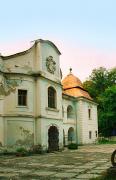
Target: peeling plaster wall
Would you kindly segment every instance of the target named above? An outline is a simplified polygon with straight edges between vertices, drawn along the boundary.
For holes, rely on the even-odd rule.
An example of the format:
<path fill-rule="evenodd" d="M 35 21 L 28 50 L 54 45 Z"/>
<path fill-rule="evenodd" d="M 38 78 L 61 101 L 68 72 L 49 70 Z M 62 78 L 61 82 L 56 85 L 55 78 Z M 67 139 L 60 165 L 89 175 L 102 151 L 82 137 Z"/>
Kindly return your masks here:
<path fill-rule="evenodd" d="M 23 77 L 22 75 L 22 81 L 19 86 L 16 87 L 15 90 L 6 96 L 4 96 L 4 100 L 1 100 L 0 98 L 0 109 L 2 112 L 0 113 L 5 115 L 4 120 L 1 116 L 0 123 L 0 138 L 3 139 L 4 143 L 8 145 L 12 145 L 16 143 L 16 141 L 21 140 L 23 141 L 21 143 L 23 144 L 24 139 L 25 135 L 21 135 L 21 131 L 20 128 L 21 126 L 24 130 L 29 131 L 29 137 L 32 133 L 33 135 L 33 143 L 34 141 L 34 133 L 35 135 L 34 128 L 35 124 L 34 113 L 35 113 L 34 109 L 35 101 L 34 97 L 35 85 L 34 79 L 31 77 Z M 27 90 L 27 106 L 24 107 L 18 106 L 18 89 L 23 89 Z M 12 77 L 12 79 L 17 79 L 17 76 Z M 5 134 L 3 131 L 5 127 Z M 30 120 L 30 117 L 34 117 L 32 118 Z M 27 142 L 27 139 L 26 140 Z"/>
<path fill-rule="evenodd" d="M 31 144 L 30 145 L 34 143 L 34 135 L 33 137 L 34 131 L 34 120 L 31 118 L 24 118 L 20 117 L 14 118 L 15 117 L 10 118 L 10 117 L 6 119 L 7 123 L 7 145 L 15 145 L 13 144 L 21 145 L 19 144 L 23 145 L 27 145 Z"/>
<path fill-rule="evenodd" d="M 34 59 L 35 55 L 34 52 L 34 48 L 33 48 L 29 51 L 31 52 L 26 53 L 26 54 L 18 56 L 19 55 L 10 58 L 6 60 L 4 60 L 4 65 L 6 69 L 10 72 L 20 72 L 18 73 L 22 72 L 22 73 L 30 71 L 33 69 L 34 69 Z"/>
<path fill-rule="evenodd" d="M 28 78 L 30 77 L 24 78 L 23 76 L 21 84 L 18 86 L 16 88 L 14 92 L 10 93 L 10 95 L 6 96 L 5 95 L 4 106 L 4 113 L 10 115 L 34 115 L 34 91 L 35 87 L 34 86 L 34 82 L 33 78 Z M 24 107 L 18 106 L 18 89 L 22 89 L 27 90 L 27 106 Z"/>
<path fill-rule="evenodd" d="M 62 90 L 59 59 L 59 54 L 55 47 L 46 41 L 38 41 L 31 49 L 23 53 L 8 57 L 2 59 L 0 55 L 0 142 L 4 145 L 12 145 L 18 142 L 25 144 L 26 142 L 44 145 L 44 146 L 48 147 L 48 130 L 52 125 L 57 127 L 59 132 L 59 143 L 60 149 L 63 145 L 63 128 L 65 133 L 66 143 L 68 143 L 67 139 L 68 137 L 68 131 L 70 127 L 74 128 L 74 131 L 76 135 L 76 142 L 80 144 L 88 143 L 92 143 L 96 140 L 95 133 L 98 129 L 97 118 L 97 106 L 93 103 L 91 103 L 86 100 L 77 100 L 76 104 L 74 98 L 62 98 Z M 48 87 L 52 86 L 56 91 L 56 109 L 50 108 L 48 106 Z M 27 90 L 27 106 L 22 107 L 18 105 L 18 89 Z M 46 59 L 50 56 L 54 57 L 52 63 L 56 62 L 56 70 L 51 72 L 46 63 Z M 74 119 L 67 119 L 67 110 L 68 104 L 72 106 L 75 114 Z M 91 106 L 92 112 L 92 120 L 88 119 L 88 107 Z M 89 131 L 92 131 L 92 139 L 89 139 Z M 62 106 L 64 110 L 64 114 L 62 111 Z"/>

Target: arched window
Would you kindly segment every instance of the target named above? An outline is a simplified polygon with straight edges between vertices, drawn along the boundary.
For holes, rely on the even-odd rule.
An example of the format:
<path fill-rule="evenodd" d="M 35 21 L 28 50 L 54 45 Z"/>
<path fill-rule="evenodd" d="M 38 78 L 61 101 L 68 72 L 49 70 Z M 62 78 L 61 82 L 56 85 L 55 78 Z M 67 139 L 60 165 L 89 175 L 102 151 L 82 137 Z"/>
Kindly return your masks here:
<path fill-rule="evenodd" d="M 56 108 L 56 92 L 54 88 L 53 87 L 49 87 L 48 90 L 48 107 L 52 108 Z"/>
<path fill-rule="evenodd" d="M 70 104 L 67 108 L 67 118 L 70 118 L 68 119 L 72 118 L 73 120 L 74 116 L 74 113 L 73 108 Z"/>
<path fill-rule="evenodd" d="M 70 142 L 73 143 L 71 142 L 75 140 L 75 135 L 74 128 L 72 127 L 70 127 L 68 131 L 68 141 L 72 141 Z"/>

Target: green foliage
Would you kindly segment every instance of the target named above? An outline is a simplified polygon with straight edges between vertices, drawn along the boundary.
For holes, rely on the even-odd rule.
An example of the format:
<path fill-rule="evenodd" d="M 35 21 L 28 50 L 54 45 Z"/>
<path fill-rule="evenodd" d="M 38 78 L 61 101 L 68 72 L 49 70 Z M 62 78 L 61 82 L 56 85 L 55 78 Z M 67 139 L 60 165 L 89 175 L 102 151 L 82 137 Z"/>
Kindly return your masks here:
<path fill-rule="evenodd" d="M 98 142 L 97 140 L 98 144 L 116 144 L 116 141 L 112 140 L 102 137 L 98 138 Z"/>
<path fill-rule="evenodd" d="M 17 147 L 16 152 L 21 153 L 26 153 L 28 151 L 23 147 L 19 147 L 21 148 L 18 148 Z"/>
<path fill-rule="evenodd" d="M 72 143 L 68 145 L 68 149 L 78 149 L 78 145 L 74 143 Z"/>
<path fill-rule="evenodd" d="M 101 132 L 104 136 L 108 136 L 112 135 L 113 130 L 116 130 L 116 85 L 112 86 L 106 89 L 99 97 L 99 101 L 101 108 L 100 110 L 99 108 L 99 123 L 100 127 L 99 128 Z"/>
<path fill-rule="evenodd" d="M 106 144 L 110 141 L 108 139 L 104 138 L 99 138 L 98 141 L 99 144 Z"/>
<path fill-rule="evenodd" d="M 97 97 L 109 87 L 114 86 L 112 85 L 116 84 L 116 68 L 114 68 L 108 71 L 106 68 L 101 67 L 97 69 L 94 69 L 88 79 L 88 80 L 83 83 L 84 88 L 86 89 L 95 100 L 97 100 Z"/>
<path fill-rule="evenodd" d="M 103 133 L 101 134 L 106 137 L 113 135 L 113 131 L 116 136 L 116 68 L 114 68 L 110 70 L 106 70 L 105 68 L 101 67 L 97 69 L 94 69 L 88 80 L 83 83 L 84 87 L 98 104 L 98 117 L 99 133 Z"/>

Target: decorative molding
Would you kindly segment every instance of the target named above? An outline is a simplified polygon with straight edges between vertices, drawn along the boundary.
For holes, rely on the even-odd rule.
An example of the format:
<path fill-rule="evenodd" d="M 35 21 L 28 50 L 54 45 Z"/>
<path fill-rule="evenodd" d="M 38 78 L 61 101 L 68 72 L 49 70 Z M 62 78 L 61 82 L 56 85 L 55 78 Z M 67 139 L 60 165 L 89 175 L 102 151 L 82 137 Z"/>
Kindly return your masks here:
<path fill-rule="evenodd" d="M 59 112 L 59 110 L 58 109 L 46 107 L 46 110 L 50 111 Z"/>
<path fill-rule="evenodd" d="M 10 117 L 8 118 L 13 117 L 17 117 L 24 118 L 22 117 L 27 118 L 35 118 L 35 116 L 34 115 L 20 114 L 0 114 L 0 117 Z"/>
<path fill-rule="evenodd" d="M 60 118 L 58 119 L 59 118 L 50 117 L 39 115 L 38 118 L 42 118 L 49 119 L 54 121 L 55 120 L 63 121 L 64 120 Z"/>
<path fill-rule="evenodd" d="M 54 74 L 54 73 L 56 69 L 56 62 L 54 61 L 52 56 L 50 56 L 46 58 L 46 65 L 48 72 L 49 72 L 53 74 Z"/>

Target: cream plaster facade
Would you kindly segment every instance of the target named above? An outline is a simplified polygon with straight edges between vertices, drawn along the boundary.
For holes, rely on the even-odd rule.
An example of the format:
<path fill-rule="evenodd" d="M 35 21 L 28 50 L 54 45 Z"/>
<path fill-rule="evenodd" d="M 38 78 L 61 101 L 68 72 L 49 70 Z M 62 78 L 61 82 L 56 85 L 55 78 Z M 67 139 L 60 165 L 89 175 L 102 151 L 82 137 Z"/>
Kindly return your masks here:
<path fill-rule="evenodd" d="M 55 127 L 57 130 L 57 139 L 58 147 L 61 148 L 71 142 L 74 142 L 80 144 L 92 143 L 96 140 L 98 131 L 97 116 L 97 104 L 91 100 L 84 97 L 74 97 L 63 93 L 63 89 L 61 81 L 61 76 L 59 60 L 60 53 L 56 46 L 52 42 L 45 40 L 38 39 L 34 42 L 31 48 L 23 52 L 8 56 L 0 56 L 0 141 L 2 145 L 11 145 L 19 143 L 28 143 L 29 145 L 34 144 L 40 144 L 48 149 L 50 145 L 49 133 L 48 133 L 51 127 Z M 56 103 L 55 108 L 48 107 L 48 87 L 53 87 L 56 92 Z M 18 104 L 18 90 L 26 90 L 27 94 L 26 105 L 22 106 Z M 52 64 L 48 67 L 46 64 L 46 59 L 52 56 L 54 65 Z M 67 109 L 69 105 L 72 108 L 71 117 L 67 115 Z M 89 107 L 91 110 L 91 118 L 87 116 Z M 54 139 L 50 140 L 54 142 Z M 55 69 L 52 67 L 55 66 Z"/>

